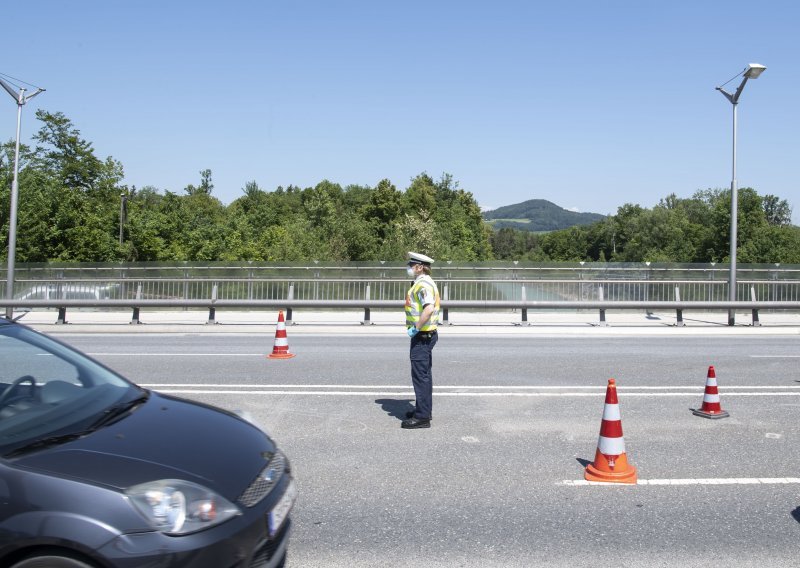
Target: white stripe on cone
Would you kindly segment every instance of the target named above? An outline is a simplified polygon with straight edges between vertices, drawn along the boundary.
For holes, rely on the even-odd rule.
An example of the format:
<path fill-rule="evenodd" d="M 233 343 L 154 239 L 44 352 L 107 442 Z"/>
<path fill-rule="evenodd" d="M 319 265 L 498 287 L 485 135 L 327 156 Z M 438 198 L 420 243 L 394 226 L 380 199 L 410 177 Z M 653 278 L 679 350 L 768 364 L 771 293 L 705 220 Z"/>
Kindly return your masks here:
<path fill-rule="evenodd" d="M 625 447 L 624 438 L 609 438 L 600 436 L 598 442 L 598 449 L 602 454 L 610 456 L 618 456 L 626 452 Z"/>
<path fill-rule="evenodd" d="M 609 421 L 621 421 L 621 415 L 618 404 L 605 404 L 604 410 L 602 419 Z"/>

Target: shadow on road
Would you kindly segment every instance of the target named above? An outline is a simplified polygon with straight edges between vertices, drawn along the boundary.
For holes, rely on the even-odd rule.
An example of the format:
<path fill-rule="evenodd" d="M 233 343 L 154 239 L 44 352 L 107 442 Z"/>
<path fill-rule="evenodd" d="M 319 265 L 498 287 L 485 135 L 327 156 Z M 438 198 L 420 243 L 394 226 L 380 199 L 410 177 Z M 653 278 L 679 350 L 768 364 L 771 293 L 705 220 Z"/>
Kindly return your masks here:
<path fill-rule="evenodd" d="M 791 513 L 791 515 L 799 524 L 800 522 L 800 507 L 796 507 Z"/>
<path fill-rule="evenodd" d="M 577 460 L 581 465 L 584 468 L 593 463 L 591 460 L 589 460 L 581 458 L 576 458 L 576 462 Z"/>
<path fill-rule="evenodd" d="M 402 420 L 406 417 L 406 413 L 415 409 L 415 407 L 411 399 L 377 399 L 375 402 L 380 405 L 382 409 L 391 417 Z"/>

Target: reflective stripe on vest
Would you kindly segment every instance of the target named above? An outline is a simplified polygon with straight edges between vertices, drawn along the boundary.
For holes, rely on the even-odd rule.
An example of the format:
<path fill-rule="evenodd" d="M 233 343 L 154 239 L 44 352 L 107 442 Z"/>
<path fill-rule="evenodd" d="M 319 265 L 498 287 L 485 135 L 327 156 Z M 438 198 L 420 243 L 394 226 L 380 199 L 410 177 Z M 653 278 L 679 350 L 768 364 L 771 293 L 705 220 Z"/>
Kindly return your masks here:
<path fill-rule="evenodd" d="M 440 297 L 438 289 L 434 281 L 428 275 L 423 275 L 416 280 L 407 293 L 405 307 L 407 327 L 414 326 L 419 322 L 424 306 L 421 293 L 424 289 L 428 289 L 429 293 L 433 296 L 433 304 L 434 310 L 430 318 L 426 324 L 420 328 L 420 332 L 432 331 L 436 329 L 439 321 L 440 301 Z"/>

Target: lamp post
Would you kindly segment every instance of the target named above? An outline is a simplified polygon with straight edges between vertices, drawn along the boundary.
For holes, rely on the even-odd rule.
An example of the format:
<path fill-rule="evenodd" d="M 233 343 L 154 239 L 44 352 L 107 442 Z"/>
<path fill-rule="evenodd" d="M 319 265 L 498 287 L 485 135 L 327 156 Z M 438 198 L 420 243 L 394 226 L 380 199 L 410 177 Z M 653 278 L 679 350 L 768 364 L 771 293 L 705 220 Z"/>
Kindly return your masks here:
<path fill-rule="evenodd" d="M 126 222 L 127 210 L 127 196 L 124 194 L 120 194 L 120 206 L 119 229 L 119 245 L 122 246 L 123 244 L 124 236 L 123 229 Z"/>
<path fill-rule="evenodd" d="M 13 177 L 10 200 L 9 234 L 6 293 L 7 300 L 13 300 L 15 260 L 18 190 L 19 149 L 20 145 L 21 117 L 21 109 L 30 99 L 44 91 L 41 87 L 29 95 L 25 95 L 26 88 L 20 88 L 18 93 L 4 80 L 0 79 L 0 84 L 16 101 L 18 108 L 17 118 L 16 139 L 15 156 Z M 13 317 L 13 308 L 9 306 L 6 309 L 6 317 L 10 319 Z"/>
<path fill-rule="evenodd" d="M 756 79 L 767 68 L 760 64 L 752 63 L 726 83 L 716 88 L 731 102 L 733 110 L 733 133 L 732 158 L 731 205 L 730 240 L 730 265 L 729 288 L 729 301 L 736 301 L 736 266 L 737 244 L 737 226 L 738 192 L 736 176 L 737 141 L 737 109 L 738 101 L 745 85 L 749 79 Z M 731 94 L 723 89 L 725 85 L 740 76 L 743 78 L 735 93 Z M 730 309 L 728 313 L 728 326 L 735 326 L 735 309 Z"/>

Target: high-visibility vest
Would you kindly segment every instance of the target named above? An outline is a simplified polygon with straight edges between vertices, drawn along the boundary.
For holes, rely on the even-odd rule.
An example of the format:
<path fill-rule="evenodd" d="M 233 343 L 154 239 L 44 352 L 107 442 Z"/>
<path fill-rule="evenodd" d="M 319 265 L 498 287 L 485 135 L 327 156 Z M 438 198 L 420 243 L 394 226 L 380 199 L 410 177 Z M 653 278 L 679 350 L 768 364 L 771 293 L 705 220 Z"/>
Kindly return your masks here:
<path fill-rule="evenodd" d="M 405 307 L 407 327 L 415 326 L 420 320 L 421 315 L 425 305 L 424 303 L 426 292 L 428 296 L 428 303 L 433 303 L 434 310 L 430 318 L 426 324 L 419 329 L 424 332 L 436 330 L 439 321 L 440 301 L 440 297 L 438 289 L 435 283 L 430 276 L 422 275 L 417 278 L 407 293 Z"/>

